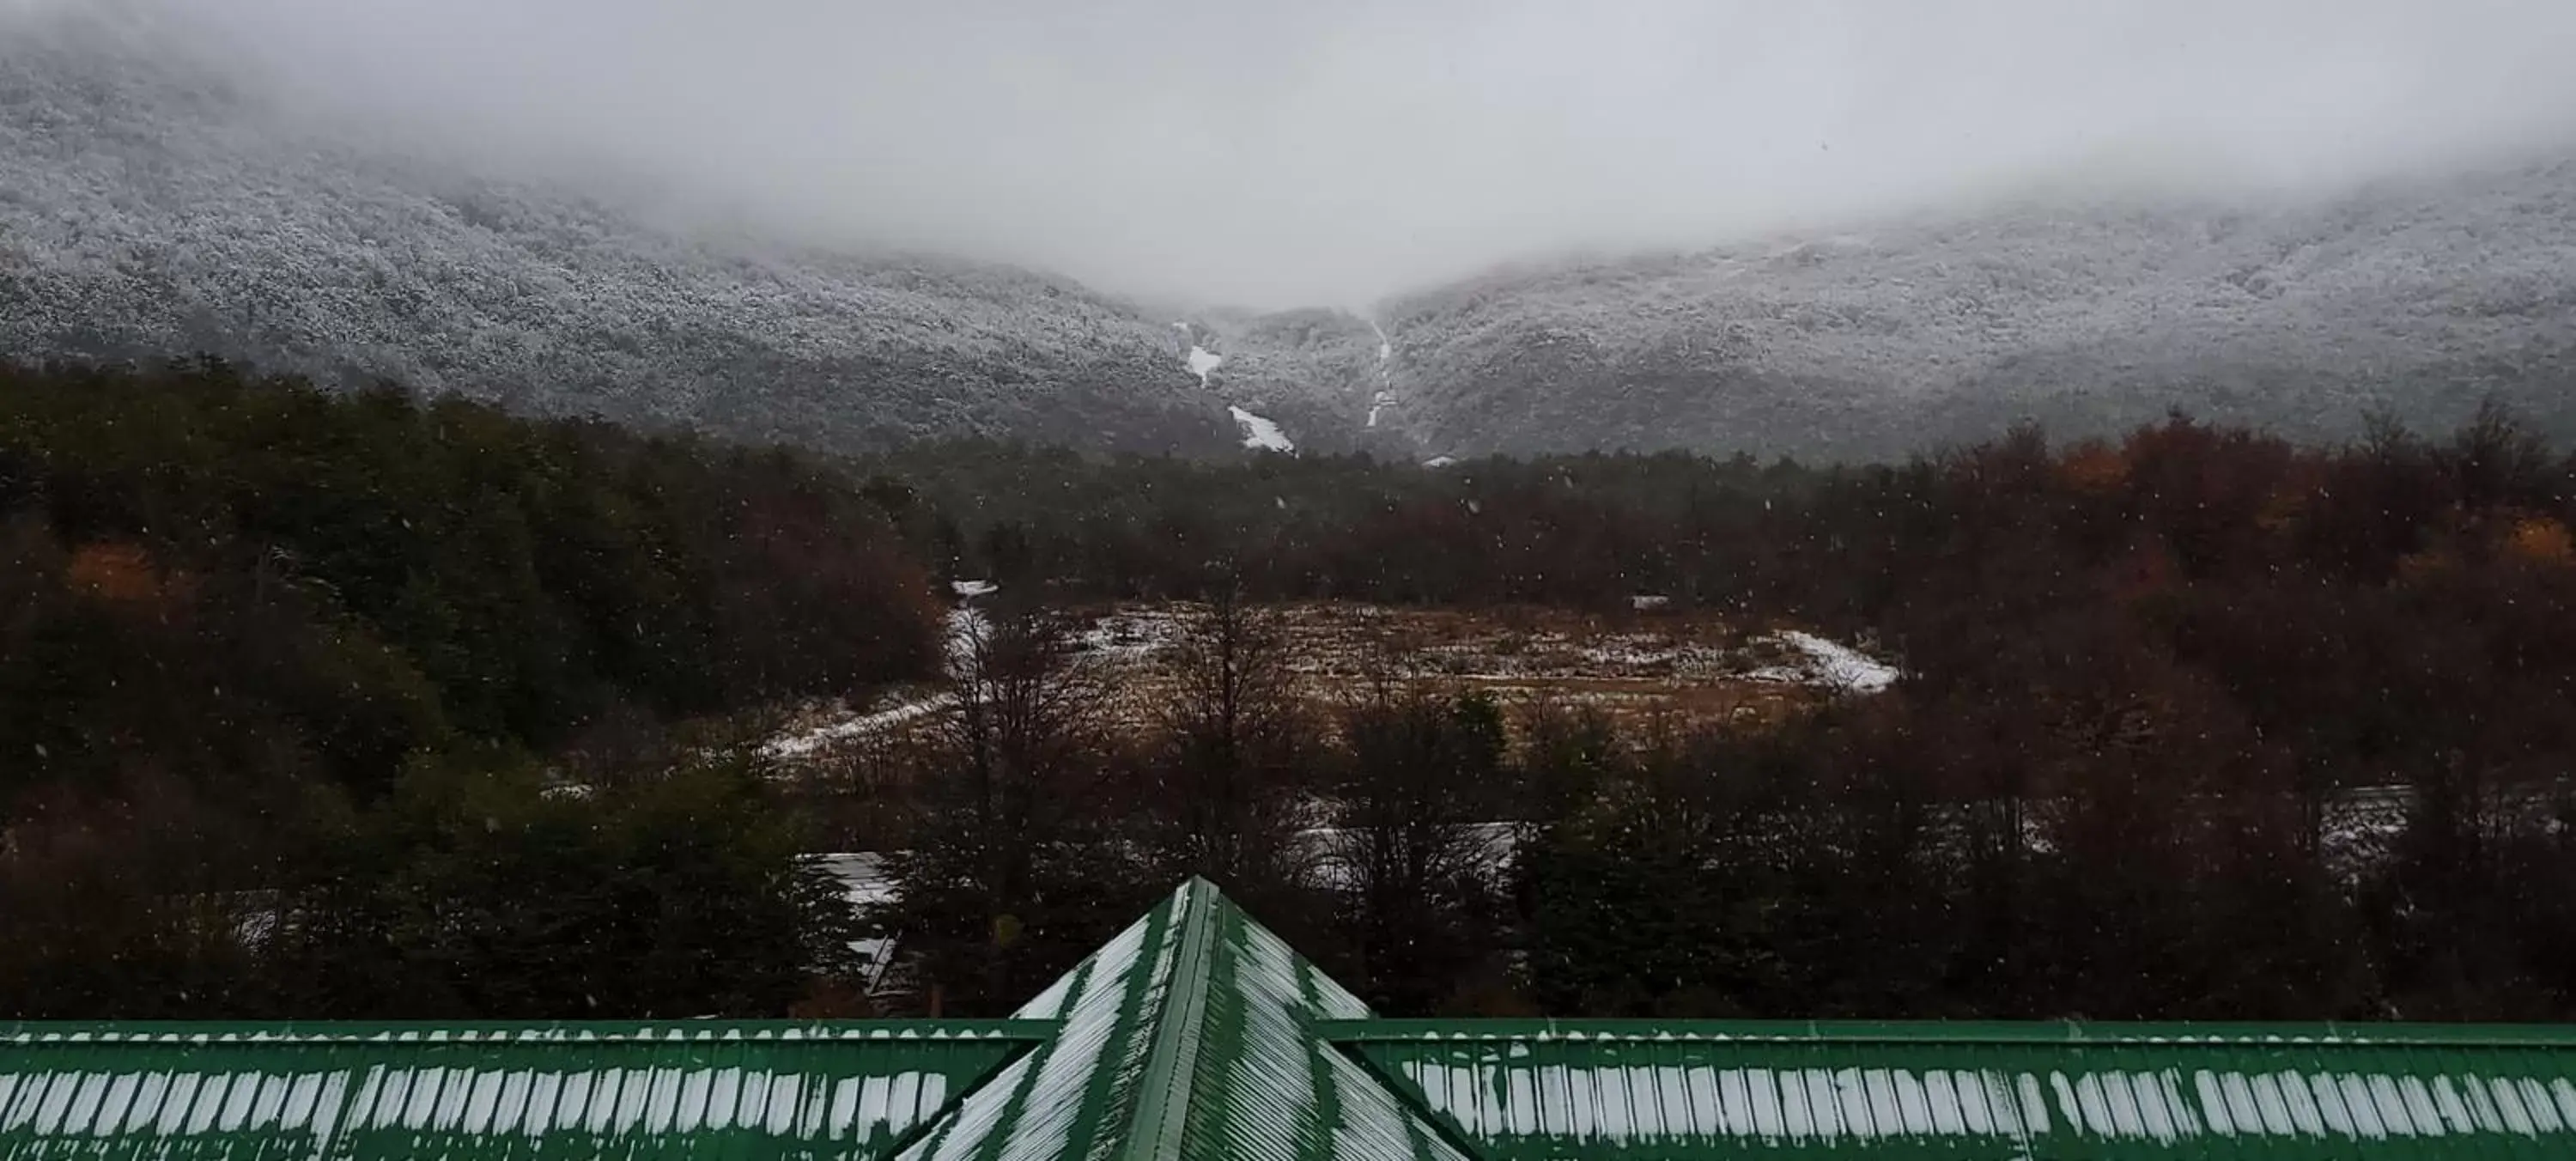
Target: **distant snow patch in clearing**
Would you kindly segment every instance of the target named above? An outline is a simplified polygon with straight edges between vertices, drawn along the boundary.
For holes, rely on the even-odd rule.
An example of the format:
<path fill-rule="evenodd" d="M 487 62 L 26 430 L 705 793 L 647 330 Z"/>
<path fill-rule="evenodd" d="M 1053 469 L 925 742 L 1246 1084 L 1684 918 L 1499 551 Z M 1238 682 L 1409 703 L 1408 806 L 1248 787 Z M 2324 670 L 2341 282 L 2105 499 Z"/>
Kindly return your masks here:
<path fill-rule="evenodd" d="M 807 866 L 819 868 L 832 876 L 841 886 L 844 898 L 851 908 L 862 913 L 896 903 L 900 896 L 888 857 L 881 852 L 843 852 L 805 855 L 800 860 Z M 896 940 L 886 935 L 851 940 L 849 947 L 860 955 L 864 966 L 862 978 L 868 992 L 873 995 L 883 983 L 895 955 Z"/>
<path fill-rule="evenodd" d="M 1421 467 L 1435 469 L 1445 468 L 1453 465 L 1458 461 L 1453 457 L 1445 455 L 1439 455 L 1422 462 Z"/>
<path fill-rule="evenodd" d="M 871 711 L 842 718 L 797 733 L 781 736 L 761 747 L 762 755 L 773 758 L 804 757 L 833 744 L 874 736 L 899 725 L 925 717 L 947 708 L 954 700 L 951 695 L 943 693 L 908 702 L 899 701 Z"/>
<path fill-rule="evenodd" d="M 1801 631 L 1790 630 L 1776 634 L 1772 640 L 1796 650 L 1801 655 L 1793 664 L 1763 668 L 1748 675 L 1757 680 L 1809 684 L 1849 693 L 1875 693 L 1887 689 L 1902 676 L 1899 670 L 1839 643 Z"/>
<path fill-rule="evenodd" d="M 961 598 L 972 598 L 987 595 L 997 590 L 998 586 L 993 581 L 977 579 L 955 581 L 951 583 L 952 593 Z"/>
<path fill-rule="evenodd" d="M 779 735 L 761 746 L 760 753 L 771 758 L 805 758 L 834 745 L 881 735 L 897 727 L 946 711 L 955 704 L 954 694 L 945 692 L 891 694 L 866 710 L 844 710 L 840 715 L 818 725 Z M 990 626 L 983 613 L 972 605 L 960 605 L 950 611 L 945 622 L 944 655 L 951 675 L 968 673 Z M 962 597 L 980 596 L 997 590 L 992 581 L 956 581 L 951 588 Z"/>
<path fill-rule="evenodd" d="M 1082 653 L 1108 658 L 1133 660 L 1157 654 L 1178 640 L 1186 628 L 1171 609 L 1138 609 L 1120 610 L 1100 617 L 1075 637 Z"/>
<path fill-rule="evenodd" d="M 1229 406 L 1228 411 L 1244 430 L 1243 447 L 1293 454 L 1295 449 L 1293 444 L 1274 421 L 1252 413 L 1240 407 Z"/>

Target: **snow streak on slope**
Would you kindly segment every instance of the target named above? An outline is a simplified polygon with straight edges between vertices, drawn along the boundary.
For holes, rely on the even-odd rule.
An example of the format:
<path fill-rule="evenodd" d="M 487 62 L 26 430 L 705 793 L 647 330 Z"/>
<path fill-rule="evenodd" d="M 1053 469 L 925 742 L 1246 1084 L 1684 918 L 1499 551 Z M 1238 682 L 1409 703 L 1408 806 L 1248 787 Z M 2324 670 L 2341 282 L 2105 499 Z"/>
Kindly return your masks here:
<path fill-rule="evenodd" d="M 1229 412 L 1244 430 L 1243 447 L 1293 454 L 1295 447 L 1275 422 L 1239 407 L 1229 406 Z"/>
<path fill-rule="evenodd" d="M 1225 361 L 1223 357 L 1208 351 L 1202 347 L 1193 344 L 1190 350 L 1187 362 L 1189 368 L 1199 379 L 1203 388 L 1208 387 L 1208 375 Z"/>
<path fill-rule="evenodd" d="M 1275 421 L 1230 404 L 1227 410 L 1243 431 L 1242 447 L 1293 454 L 1295 446 Z M 1192 341 L 1185 360 L 1189 370 L 1198 376 L 1203 388 L 1210 387 L 1208 375 L 1225 362 L 1224 356 L 1209 351 L 1197 341 L 1195 328 L 1187 320 L 1173 324 Z"/>
<path fill-rule="evenodd" d="M 1365 426 L 1373 429 L 1379 426 L 1382 410 L 1391 402 L 1391 358 L 1392 348 L 1391 341 L 1382 327 L 1375 319 L 1370 319 L 1369 324 L 1379 341 L 1378 350 L 1378 387 L 1372 399 Z"/>

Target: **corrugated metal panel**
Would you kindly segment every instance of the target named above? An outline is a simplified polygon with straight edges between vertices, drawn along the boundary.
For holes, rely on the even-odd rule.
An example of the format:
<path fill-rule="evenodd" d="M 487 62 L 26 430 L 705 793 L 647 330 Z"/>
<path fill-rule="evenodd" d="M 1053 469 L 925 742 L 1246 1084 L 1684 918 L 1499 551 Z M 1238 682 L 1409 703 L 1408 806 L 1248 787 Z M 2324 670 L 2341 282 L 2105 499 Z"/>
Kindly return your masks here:
<path fill-rule="evenodd" d="M 401 1157 L 518 1158 L 538 1155 L 625 1158 L 689 1155 L 764 1158 L 889 1156 L 910 1132 L 1052 1029 L 1043 1023 L 965 1022 L 931 1024 L 694 1023 L 669 1025 L 361 1026 L 22 1025 L 0 1031 L 0 1161 Z"/>
<path fill-rule="evenodd" d="M 979 1089 L 905 1154 L 907 1161 L 1028 1161 L 1138 1159 L 1193 1161 L 1468 1161 L 1430 1123 L 1313 1032 L 1318 1020 L 1365 1018 L 1368 1009 L 1200 880 L 1193 880 L 1019 1011 L 1018 1016 L 1063 1019 L 1061 1035 Z"/>
<path fill-rule="evenodd" d="M 1204 1158 L 1270 1158 L 1326 1161 L 1465 1161 L 1465 1155 L 1441 1138 L 1438 1129 L 1315 1033 L 1323 1020 L 1366 1018 L 1367 1007 L 1281 941 L 1208 888 L 1207 1004 L 1197 1027 L 1188 1031 L 1198 1048 L 1194 1070 L 1176 1082 L 1186 1084 L 1190 1103 L 1177 1150 L 1168 1143 L 1155 1155 L 1169 1161 Z"/>
<path fill-rule="evenodd" d="M 1202 882 L 1194 879 L 1024 1007 L 1019 1021 L 914 1023 L 734 1023 L 430 1026 L 0 1026 L 0 1161 L 246 1161 L 379 1158 L 887 1157 L 919 1161 L 1386 1161 L 1737 1157 L 1750 1153 L 1941 1158 L 2576 1158 L 2576 1029 L 2377 1026 L 2258 1027 L 2040 1024 L 1759 1024 L 1383 1020 Z"/>
<path fill-rule="evenodd" d="M 1373 1021 L 1323 1029 L 1489 1158 L 1730 1157 L 1756 1152 L 1950 1158 L 2576 1158 L 2576 1041 L 2566 1029 L 2525 1029 L 2018 1025 L 1492 1024 Z"/>
<path fill-rule="evenodd" d="M 1017 1017 L 1062 1020 L 1057 1036 L 973 1092 L 903 1155 L 906 1161 L 1052 1161 L 1059 1158 L 1105 1158 L 1125 1140 L 1154 1027 L 1173 974 L 1179 938 L 1194 898 L 1186 885 L 1021 1008 Z"/>

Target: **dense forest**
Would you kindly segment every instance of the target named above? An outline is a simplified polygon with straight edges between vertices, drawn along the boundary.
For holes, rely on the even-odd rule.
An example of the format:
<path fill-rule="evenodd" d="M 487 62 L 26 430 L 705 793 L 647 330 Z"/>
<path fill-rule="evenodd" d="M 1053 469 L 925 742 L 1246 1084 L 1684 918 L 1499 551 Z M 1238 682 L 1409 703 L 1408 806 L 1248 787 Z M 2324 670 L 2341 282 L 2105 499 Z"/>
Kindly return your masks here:
<path fill-rule="evenodd" d="M 949 913 L 1019 916 L 1102 891 L 1101 869 L 1210 872 L 1386 1009 L 1628 1014 L 2562 1019 L 2576 1013 L 2576 911 L 2561 886 L 2576 869 L 2576 653 L 2576 468 L 2492 409 L 2449 437 L 2425 440 L 2383 423 L 2355 445 L 2317 450 L 2176 417 L 2124 439 L 2052 448 L 2036 430 L 1898 466 L 1828 471 L 1672 456 L 1475 462 L 1437 473 L 1345 462 L 1095 464 L 1048 452 L 926 453 L 901 469 L 968 522 L 952 535 L 981 566 L 1086 593 L 1158 593 L 1616 605 L 1647 591 L 1752 617 L 1790 616 L 1869 639 L 1906 668 L 1900 684 L 1763 732 L 1617 730 L 1575 707 L 1416 699 L 1361 689 L 1337 721 L 1278 721 L 1276 657 L 1262 664 L 1257 606 L 1219 616 L 1199 635 L 1253 672 L 1206 665 L 1161 731 L 1015 767 L 1028 813 L 1006 822 L 1073 879 L 970 900 L 925 896 L 916 931 Z M 980 966 L 933 971 L 953 987 L 998 971 L 997 1007 L 1073 949 L 1030 947 L 1023 975 L 971 925 L 950 945 Z M 988 744 L 949 738 L 893 782 L 942 786 Z M 1293 842 L 1313 801 L 1334 805 L 1324 841 Z M 1009 872 L 932 871 L 937 884 L 1025 883 Z M 1497 874 L 1495 822 L 1511 823 L 1509 874 Z M 931 834 L 930 850 L 973 849 L 965 836 Z"/>
<path fill-rule="evenodd" d="M 0 1007 L 29 1012 L 578 1015 L 566 995 L 625 1011 L 772 1010 L 798 995 L 797 960 L 762 969 L 779 978 L 681 990 L 634 973 L 638 953 L 676 959 L 758 946 L 762 921 L 791 943 L 828 929 L 793 910 L 814 883 L 793 883 L 793 839 L 760 803 L 757 779 L 721 759 L 637 783 L 619 777 L 640 755 L 676 752 L 669 725 L 931 669 L 938 649 L 929 586 L 882 509 L 837 475 L 785 455 L 638 437 L 596 423 L 531 424 L 470 403 L 418 404 L 399 392 L 327 395 L 209 363 L 141 372 L 7 370 L 0 374 L 0 796 L 6 807 L 0 890 L 12 937 L 0 943 Z M 548 991 L 513 992 L 493 962 L 544 965 Z M 562 786 L 597 787 L 595 803 L 548 793 Z"/>
<path fill-rule="evenodd" d="M 2056 446 L 2030 428 L 1896 465 L 1828 469 L 1674 454 L 1473 461 L 1439 469 L 1320 457 L 1200 462 L 955 443 L 832 462 L 378 393 L 331 395 L 200 363 L 138 372 L 17 368 L 0 375 L 0 910 L 0 1011 L 25 1015 L 653 1015 L 869 1010 L 845 985 L 861 924 L 903 933 L 911 988 L 877 1003 L 965 1014 L 1008 1010 L 1185 873 L 1209 875 L 1385 1011 L 1924 1016 L 2576 1018 L 2576 714 L 2576 468 L 2495 408 L 2441 437 L 2376 423 L 2354 444 L 2316 448 L 2176 417 L 2115 440 Z M 1277 599 L 1620 608 L 1641 592 L 1705 613 L 1810 624 L 1871 643 L 1905 679 L 1757 729 L 1616 725 L 1581 708 L 1367 682 L 1328 708 L 1287 698 Z M 748 743 L 773 707 L 901 679 L 946 681 L 951 709 L 920 735 L 813 770 L 785 770 Z M 1199 601 L 1169 661 L 1178 691 L 1147 723 L 1119 719 L 1080 661 L 1068 608 L 1128 595 Z M 899 903 L 856 916 L 798 851 L 893 850 Z M 935 579 L 996 578 L 1002 593 L 942 656 Z"/>

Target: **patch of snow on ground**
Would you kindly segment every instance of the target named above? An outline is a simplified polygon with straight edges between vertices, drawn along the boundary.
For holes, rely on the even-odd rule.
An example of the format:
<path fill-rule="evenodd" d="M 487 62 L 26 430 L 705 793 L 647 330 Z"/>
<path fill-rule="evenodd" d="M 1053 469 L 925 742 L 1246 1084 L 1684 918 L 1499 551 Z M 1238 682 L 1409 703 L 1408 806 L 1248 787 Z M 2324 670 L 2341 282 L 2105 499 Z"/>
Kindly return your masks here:
<path fill-rule="evenodd" d="M 891 695 L 863 711 L 847 711 L 821 724 L 780 735 L 761 746 L 761 754 L 773 758 L 805 758 L 836 744 L 869 738 L 948 709 L 955 702 L 952 693 L 915 693 Z M 959 605 L 947 615 L 943 651 L 951 674 L 962 673 L 972 664 L 978 644 L 989 625 L 981 611 L 969 605 Z M 995 591 L 990 581 L 959 582 L 959 594 L 969 596 Z M 984 586 L 974 594 L 964 591 L 968 585 Z"/>
<path fill-rule="evenodd" d="M 845 898 L 855 908 L 883 906 L 894 902 L 898 896 L 886 855 L 878 852 L 835 852 L 806 855 L 805 859 L 833 875 L 842 885 Z"/>
<path fill-rule="evenodd" d="M 1178 617 L 1169 610 L 1121 610 L 1102 616 L 1077 636 L 1076 643 L 1084 653 L 1113 658 L 1142 658 L 1156 653 L 1177 639 L 1184 630 Z"/>
<path fill-rule="evenodd" d="M 952 593 L 961 598 L 970 598 L 987 595 L 997 590 L 998 586 L 989 580 L 960 580 L 951 583 Z"/>
<path fill-rule="evenodd" d="M 878 852 L 816 853 L 804 856 L 805 861 L 831 874 L 842 886 L 844 898 L 853 909 L 862 913 L 893 904 L 898 898 L 895 881 L 886 856 Z M 849 947 L 860 955 L 865 966 L 863 988 L 874 995 L 883 984 L 897 951 L 893 937 L 870 937 L 852 941 Z"/>
<path fill-rule="evenodd" d="M 1817 685 L 1849 693 L 1873 693 L 1885 690 L 1901 676 L 1900 671 L 1846 646 L 1809 633 L 1791 630 L 1777 634 L 1774 640 L 1797 651 L 1802 656 L 1790 665 L 1766 667 L 1747 675 L 1755 679 Z"/>
<path fill-rule="evenodd" d="M 893 699 L 868 712 L 843 717 L 803 731 L 775 738 L 761 748 L 762 755 L 773 758 L 802 758 L 833 744 L 874 736 L 899 725 L 939 712 L 954 700 L 950 695 L 943 693 L 908 701 Z"/>
<path fill-rule="evenodd" d="M 1274 421 L 1231 405 L 1228 410 L 1233 417 L 1244 429 L 1243 446 L 1285 453 L 1294 453 L 1294 445 Z"/>
<path fill-rule="evenodd" d="M 1739 667 L 1735 655 L 1727 650 L 1684 642 L 1665 641 L 1649 637 L 1611 637 L 1597 644 L 1572 650 L 1572 656 L 1587 667 L 1616 673 L 1644 676 L 1660 675 L 1713 677 L 1726 675 Z"/>

